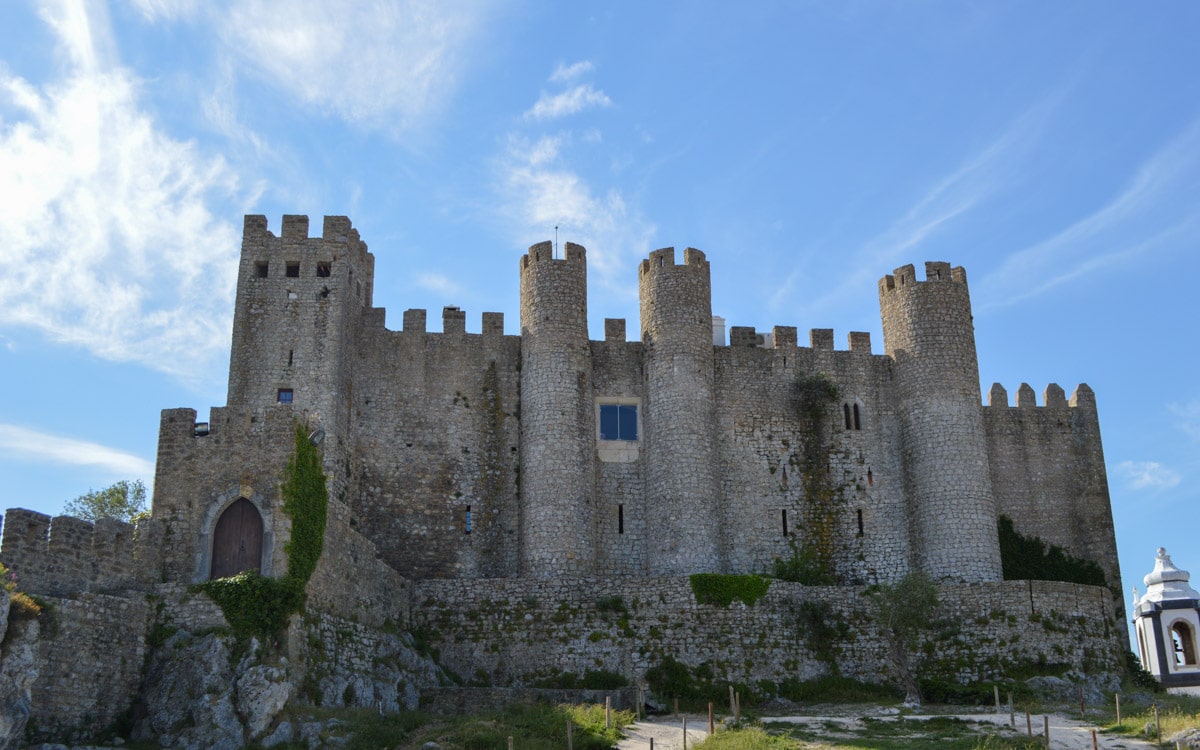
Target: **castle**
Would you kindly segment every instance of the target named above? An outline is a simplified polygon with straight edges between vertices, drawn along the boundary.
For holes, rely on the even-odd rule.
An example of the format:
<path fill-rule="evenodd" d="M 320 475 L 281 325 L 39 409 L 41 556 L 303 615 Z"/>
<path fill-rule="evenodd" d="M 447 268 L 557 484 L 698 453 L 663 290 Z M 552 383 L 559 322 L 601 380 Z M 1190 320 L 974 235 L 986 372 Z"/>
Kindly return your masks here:
<path fill-rule="evenodd" d="M 1119 630 L 1109 592 L 1098 587 L 1002 579 L 997 519 L 1011 517 L 1016 529 L 1097 564 L 1112 584 L 1120 579 L 1094 394 L 1081 384 L 1070 398 L 1052 383 L 1039 406 L 1031 387 L 1021 384 L 1014 407 L 998 384 L 983 407 L 966 271 L 942 262 L 926 263 L 923 281 L 909 264 L 879 280 L 885 351 L 873 354 L 869 334 L 851 332 L 847 350 L 835 348 L 833 330 L 815 328 L 801 347 L 795 327 L 725 329 L 711 309 L 709 260 L 700 250 L 655 249 L 637 268 L 641 338 L 628 341 L 625 320 L 606 319 L 603 341 L 588 337 L 586 249 L 566 242 L 560 259 L 549 241 L 534 245 L 520 259 L 520 334 L 506 334 L 502 314 L 484 312 L 480 333 L 467 333 L 465 311 L 445 307 L 440 332 L 428 332 L 426 310 L 406 310 L 400 331 L 385 327 L 385 311 L 372 306 L 374 257 L 346 217 L 325 217 L 320 236 L 310 236 L 308 217 L 286 216 L 277 235 L 262 216 L 246 216 L 238 279 L 227 403 L 201 421 L 191 408 L 163 411 L 151 519 L 133 528 L 9 510 L 0 557 L 34 591 L 70 598 L 85 592 L 160 591 L 254 568 L 271 577 L 284 573 L 291 520 L 282 508 L 279 485 L 298 421 L 320 445 L 330 498 L 324 557 L 308 589 L 308 608 L 369 629 L 397 622 L 434 633 L 445 665 L 493 684 L 522 684 L 535 674 L 605 668 L 634 678 L 665 653 L 695 665 L 709 661 L 731 680 L 774 680 L 826 670 L 794 616 L 801 601 L 818 601 L 831 615 L 855 622 L 846 587 L 893 582 L 916 570 L 942 583 L 942 606 L 979 624 L 948 650 L 987 655 L 994 673 L 1004 660 L 1038 658 L 1102 672 L 1119 670 Z M 688 591 L 687 576 L 698 573 L 759 574 L 796 557 L 816 566 L 826 587 L 774 582 L 764 603 L 727 614 L 709 611 Z M 841 671 L 866 677 L 884 671 L 877 654 L 847 650 Z M 214 618 L 180 599 L 165 610 L 177 626 Z M 601 595 L 632 604 L 620 627 L 593 606 Z M 1073 629 L 1039 629 L 1054 618 L 1069 618 Z M 135 685 L 135 666 L 117 676 Z"/>

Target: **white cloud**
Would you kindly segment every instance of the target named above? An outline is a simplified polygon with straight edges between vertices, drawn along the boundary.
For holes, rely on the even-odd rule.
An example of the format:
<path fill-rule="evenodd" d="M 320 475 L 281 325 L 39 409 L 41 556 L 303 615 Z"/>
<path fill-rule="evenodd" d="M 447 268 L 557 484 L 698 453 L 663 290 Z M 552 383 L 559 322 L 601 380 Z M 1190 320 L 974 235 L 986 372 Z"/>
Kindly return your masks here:
<path fill-rule="evenodd" d="M 108 359 L 134 361 L 190 379 L 227 350 L 239 235 L 233 225 L 213 219 L 208 204 L 232 198 L 239 192 L 237 176 L 221 159 L 207 156 L 190 143 L 175 141 L 161 133 L 152 119 L 139 109 L 136 79 L 110 60 L 111 37 L 103 15 L 89 15 L 97 5 L 67 1 L 42 11 L 70 65 L 63 78 L 39 87 L 0 68 L 0 105 L 6 106 L 6 118 L 0 125 L 0 253 L 0 325 L 24 325 Z"/>
<path fill-rule="evenodd" d="M 461 295 L 463 291 L 461 286 L 442 274 L 434 273 L 424 273 L 418 276 L 416 283 L 419 287 L 449 296 L 456 295 Z"/>
<path fill-rule="evenodd" d="M 585 73 L 592 71 L 594 67 L 591 62 L 586 60 L 577 62 L 568 66 L 560 63 L 556 66 L 549 79 L 552 82 L 564 82 L 572 80 Z"/>
<path fill-rule="evenodd" d="M 1185 404 L 1169 404 L 1168 408 L 1171 413 L 1178 418 L 1177 427 L 1193 440 L 1200 441 L 1200 401 L 1192 401 Z"/>
<path fill-rule="evenodd" d="M 567 91 L 554 95 L 543 93 L 531 109 L 525 113 L 525 117 L 535 119 L 552 119 L 571 115 L 593 106 L 606 107 L 611 105 L 611 100 L 604 92 L 596 90 L 589 83 L 575 87 Z"/>
<path fill-rule="evenodd" d="M 266 0 L 243 0 L 212 11 L 212 22 L 224 39 L 227 50 L 269 82 L 296 97 L 300 102 L 365 126 L 403 130 L 438 110 L 453 91 L 474 35 L 485 21 L 487 5 L 466 0 L 408 0 L 404 2 L 375 2 L 367 1 L 330 3 L 319 0 L 295 0 L 284 5 Z"/>
<path fill-rule="evenodd" d="M 0 448 L 9 456 L 40 462 L 64 465 L 97 467 L 115 475 L 133 478 L 153 479 L 155 464 L 138 456 L 99 444 L 45 433 L 15 425 L 0 423 Z"/>
<path fill-rule="evenodd" d="M 162 20 L 170 21 L 178 19 L 189 19 L 195 17 L 201 6 L 200 0 L 131 0 L 132 6 L 141 13 L 144 19 L 151 22 Z"/>
<path fill-rule="evenodd" d="M 600 194 L 583 178 L 568 166 L 562 152 L 568 142 L 562 135 L 543 137 L 534 141 L 513 137 L 501 164 L 500 189 L 504 197 L 504 214 L 512 223 L 515 236 L 524 239 L 550 236 L 555 226 L 560 227 L 560 237 L 587 247 L 589 273 L 613 292 L 622 295 L 631 294 L 627 280 L 629 270 L 648 250 L 657 228 L 628 206 L 621 191 L 612 189 Z"/>
<path fill-rule="evenodd" d="M 1123 476 L 1130 488 L 1137 489 L 1168 490 L 1178 485 L 1181 481 L 1180 475 L 1157 461 L 1132 461 L 1126 460 L 1117 465 L 1118 472 Z"/>

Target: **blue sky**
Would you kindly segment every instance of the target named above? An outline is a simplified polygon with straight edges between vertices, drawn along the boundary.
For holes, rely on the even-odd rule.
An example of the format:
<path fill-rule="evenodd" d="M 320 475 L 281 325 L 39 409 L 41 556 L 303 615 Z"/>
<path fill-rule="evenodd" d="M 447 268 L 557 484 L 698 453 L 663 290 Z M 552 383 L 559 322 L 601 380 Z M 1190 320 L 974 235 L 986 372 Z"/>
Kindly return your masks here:
<path fill-rule="evenodd" d="M 626 317 L 637 334 L 636 262 L 657 246 L 699 246 L 713 263 L 714 311 L 735 325 L 835 328 L 840 349 L 849 330 L 867 330 L 882 352 L 876 281 L 899 265 L 942 259 L 968 268 L 984 393 L 995 380 L 1007 387 L 1090 384 L 1097 393 L 1126 591 L 1151 569 L 1155 547 L 1165 545 L 1180 566 L 1200 572 L 1200 344 L 1193 307 L 1200 270 L 1200 5 L 1193 3 L 705 2 L 203 2 L 199 0 L 62 0 L 0 4 L 0 466 L 8 506 L 57 512 L 66 500 L 124 477 L 152 480 L 160 409 L 223 405 L 241 215 L 262 212 L 277 232 L 283 213 L 349 214 L 376 256 L 375 301 L 395 329 L 404 308 L 463 306 L 473 332 L 483 311 L 505 311 L 508 333 L 517 333 L 517 262 L 525 247 L 555 235 L 588 247 L 592 337 L 602 337 L 603 317 Z"/>

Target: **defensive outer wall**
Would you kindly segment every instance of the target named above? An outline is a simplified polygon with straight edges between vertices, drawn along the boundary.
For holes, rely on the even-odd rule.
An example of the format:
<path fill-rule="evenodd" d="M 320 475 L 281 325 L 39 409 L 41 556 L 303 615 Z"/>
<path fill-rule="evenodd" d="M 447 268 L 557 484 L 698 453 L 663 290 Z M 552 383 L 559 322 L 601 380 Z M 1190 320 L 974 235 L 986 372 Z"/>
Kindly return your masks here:
<path fill-rule="evenodd" d="M 233 503 L 246 499 L 261 519 L 261 572 L 282 575 L 291 525 L 278 492 L 298 422 L 319 433 L 330 497 L 324 555 L 308 587 L 306 613 L 289 630 L 286 680 L 329 703 L 404 706 L 447 679 L 412 653 L 412 629 L 440 651 L 443 666 L 466 681 L 517 686 L 560 672 L 606 669 L 636 680 L 666 655 L 734 681 L 805 679 L 831 670 L 875 681 L 888 673 L 865 607 L 864 587 L 921 571 L 940 582 L 941 613 L 959 626 L 931 635 L 929 658 L 958 680 L 988 679 L 1020 664 L 1052 662 L 1095 674 L 1120 672 L 1124 635 L 1107 589 L 1059 583 L 1001 580 L 996 518 L 1007 514 L 1019 530 L 1098 564 L 1114 584 L 1119 577 L 1095 397 L 1085 384 L 1070 397 L 1051 384 L 1039 406 L 1030 386 L 1021 385 L 1014 406 L 998 384 L 982 406 L 968 290 L 964 269 L 927 263 L 924 281 L 907 265 L 879 281 L 885 353 L 874 354 L 868 333 L 851 332 L 848 349 L 836 349 L 831 329 L 813 329 L 803 347 L 794 326 L 713 334 L 709 261 L 699 250 L 655 250 L 640 265 L 641 339 L 627 341 L 625 320 L 607 320 L 602 341 L 587 335 L 586 249 L 568 242 L 559 258 L 550 243 L 535 244 L 519 261 L 521 333 L 507 335 L 502 314 L 484 312 L 479 333 L 469 333 L 463 310 L 443 309 L 441 332 L 428 331 L 425 310 L 406 310 L 399 331 L 386 328 L 386 311 L 372 307 L 374 259 L 346 217 L 326 217 L 320 236 L 310 238 L 307 217 L 287 216 L 277 237 L 260 216 L 245 218 L 227 402 L 200 421 L 193 409 L 163 411 L 152 514 L 135 527 L 9 510 L 4 519 L 0 557 L 28 591 L 54 597 L 58 625 L 41 639 L 30 714 L 48 736 L 67 736 L 116 718 L 133 703 L 164 628 L 201 633 L 224 622 L 219 609 L 186 586 L 209 578 L 219 523 Z M 806 548 L 817 550 L 839 586 L 807 586 L 774 580 L 762 600 L 723 607 L 696 602 L 688 573 L 759 573 Z M 624 407 L 618 439 L 605 434 L 612 407 Z M 839 634 L 833 648 L 814 642 L 827 625 Z"/>

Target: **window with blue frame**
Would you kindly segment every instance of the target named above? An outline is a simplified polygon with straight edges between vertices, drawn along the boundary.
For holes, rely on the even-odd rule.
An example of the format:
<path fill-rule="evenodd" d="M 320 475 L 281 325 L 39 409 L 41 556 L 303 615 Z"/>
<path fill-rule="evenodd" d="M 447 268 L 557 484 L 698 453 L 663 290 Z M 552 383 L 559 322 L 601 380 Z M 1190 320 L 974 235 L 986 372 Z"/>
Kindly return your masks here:
<path fill-rule="evenodd" d="M 630 404 L 601 404 L 599 408 L 600 412 L 600 440 L 611 440 L 634 441 L 638 440 L 637 412 L 637 406 Z"/>

